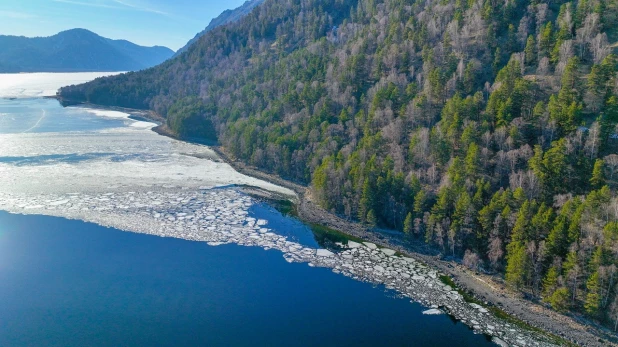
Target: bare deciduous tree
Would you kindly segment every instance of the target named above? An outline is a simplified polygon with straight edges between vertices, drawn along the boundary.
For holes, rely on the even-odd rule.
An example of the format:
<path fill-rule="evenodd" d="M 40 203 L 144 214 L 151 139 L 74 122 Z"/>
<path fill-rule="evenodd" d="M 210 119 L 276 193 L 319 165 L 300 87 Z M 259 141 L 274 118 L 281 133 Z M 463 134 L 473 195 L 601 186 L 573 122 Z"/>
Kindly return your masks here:
<path fill-rule="evenodd" d="M 612 48 L 608 41 L 607 34 L 605 33 L 599 33 L 591 42 L 590 47 L 593 57 L 594 63 L 597 64 L 601 63 L 610 53 L 611 55 Z"/>
<path fill-rule="evenodd" d="M 550 61 L 548 57 L 543 57 L 539 62 L 536 74 L 543 76 L 549 75 L 550 71 Z"/>
<path fill-rule="evenodd" d="M 586 155 L 588 155 L 591 160 L 596 157 L 598 151 L 599 141 L 599 135 L 600 131 L 598 122 L 594 122 L 588 131 L 588 135 L 585 143 L 584 148 Z"/>
<path fill-rule="evenodd" d="M 613 175 L 618 171 L 618 155 L 616 154 L 611 154 L 604 157 L 604 161 L 609 172 L 609 179 L 611 180 L 613 179 Z"/>
<path fill-rule="evenodd" d="M 465 252 L 463 259 L 463 264 L 470 269 L 476 271 L 478 271 L 482 263 L 482 261 L 478 254 L 467 249 Z"/>

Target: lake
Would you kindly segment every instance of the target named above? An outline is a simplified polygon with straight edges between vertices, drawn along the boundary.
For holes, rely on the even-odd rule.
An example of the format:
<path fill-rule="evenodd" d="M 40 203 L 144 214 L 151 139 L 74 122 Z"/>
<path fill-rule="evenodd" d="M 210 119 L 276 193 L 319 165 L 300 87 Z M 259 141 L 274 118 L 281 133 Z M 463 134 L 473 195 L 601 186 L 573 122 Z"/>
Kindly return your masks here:
<path fill-rule="evenodd" d="M 231 245 L 211 247 L 204 243 L 129 233 L 92 224 L 52 217 L 0 214 L 0 311 L 3 318 L 0 327 L 0 346 L 47 345 L 70 346 L 96 345 L 100 346 L 245 345 L 304 345 L 347 346 L 370 345 L 476 346 L 488 343 L 483 335 L 475 335 L 463 324 L 454 322 L 445 315 L 432 316 L 422 315 L 423 307 L 395 297 L 394 293 L 320 269 L 285 262 L 279 252 Z"/>
<path fill-rule="evenodd" d="M 46 76 L 42 87 L 31 83 L 19 93 L 6 75 L 0 78 L 13 91 L 0 100 L 0 209 L 18 214 L 0 213 L 0 346 L 49 345 L 68 346 L 273 345 L 318 345 L 349 346 L 366 345 L 477 346 L 491 343 L 490 339 L 445 314 L 425 315 L 427 308 L 400 296 L 398 286 L 438 286 L 418 298 L 427 303 L 444 298 L 458 303 L 462 299 L 441 285 L 433 270 L 367 246 L 352 246 L 346 251 L 324 250 L 309 227 L 240 190 L 237 185 L 250 185 L 286 196 L 294 194 L 286 189 L 240 174 L 218 159 L 208 147 L 185 143 L 157 135 L 150 130 L 155 124 L 133 119 L 123 112 L 74 107 L 62 108 L 56 100 L 37 98 L 52 86 L 93 77 L 59 73 L 53 78 Z M 394 273 L 411 274 L 424 279 L 415 285 Z M 481 324 L 497 329 L 492 317 L 479 314 Z M 366 267 L 370 255 L 384 266 Z M 473 315 L 478 311 L 463 304 L 461 309 Z M 447 294 L 435 298 L 431 292 Z"/>

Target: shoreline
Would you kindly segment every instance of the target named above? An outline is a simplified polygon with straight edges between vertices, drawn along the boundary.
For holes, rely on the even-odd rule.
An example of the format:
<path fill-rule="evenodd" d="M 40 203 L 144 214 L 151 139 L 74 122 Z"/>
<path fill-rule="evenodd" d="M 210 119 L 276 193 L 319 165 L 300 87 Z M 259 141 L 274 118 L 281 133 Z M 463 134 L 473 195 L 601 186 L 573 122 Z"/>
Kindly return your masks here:
<path fill-rule="evenodd" d="M 353 237 L 359 238 L 397 251 L 405 256 L 416 259 L 434 268 L 450 277 L 459 288 L 487 306 L 495 308 L 523 322 L 531 327 L 540 329 L 547 333 L 581 346 L 599 346 L 618 345 L 618 338 L 589 325 L 582 324 L 572 317 L 563 315 L 541 305 L 525 299 L 520 295 L 509 290 L 504 283 L 498 283 L 490 276 L 475 273 L 456 262 L 440 259 L 430 247 L 420 242 L 415 242 L 414 249 L 394 242 L 384 234 L 371 231 L 359 223 L 348 221 L 323 209 L 312 201 L 309 188 L 274 175 L 263 172 L 231 157 L 222 146 L 212 147 L 219 157 L 240 173 L 283 186 L 296 192 L 299 201 L 295 202 L 298 212 L 298 217 L 302 222 L 320 225 Z"/>
<path fill-rule="evenodd" d="M 151 129 L 158 134 L 179 140 L 209 146 L 225 162 L 240 173 L 290 189 L 296 193 L 297 197 L 293 202 L 297 209 L 299 219 L 303 222 L 322 226 L 395 250 L 404 255 L 420 261 L 449 276 L 460 289 L 471 294 L 473 298 L 491 308 L 495 308 L 500 315 L 505 314 L 513 317 L 527 325 L 529 330 L 533 333 L 535 328 L 575 344 L 585 346 L 596 346 L 617 345 L 618 338 L 593 326 L 580 323 L 573 317 L 562 315 L 533 302 L 522 298 L 519 294 L 509 291 L 503 283 L 498 283 L 493 277 L 475 273 L 454 262 L 440 259 L 431 248 L 417 241 L 411 248 L 409 244 L 405 246 L 384 234 L 371 231 L 359 223 L 347 221 L 323 209 L 312 201 L 310 191 L 308 187 L 284 179 L 278 176 L 266 173 L 232 158 L 221 145 L 203 143 L 180 138 L 174 134 L 166 127 L 164 118 L 153 111 L 79 103 L 71 106 L 83 106 L 120 111 L 146 118 L 159 124 Z M 53 97 L 61 102 L 61 98 Z"/>
<path fill-rule="evenodd" d="M 336 244 L 337 249 L 332 251 L 321 246 L 306 246 L 269 227 L 269 221 L 251 214 L 251 208 L 259 201 L 239 189 L 207 189 L 189 190 L 178 187 L 166 189 L 125 191 L 85 193 L 59 193 L 31 196 L 27 194 L 0 194 L 0 209 L 13 213 L 31 215 L 45 215 L 80 220 L 125 231 L 203 242 L 211 246 L 230 244 L 280 251 L 284 260 L 290 263 L 304 263 L 311 267 L 327 268 L 336 273 L 359 281 L 381 286 L 426 307 L 424 314 L 438 314 L 446 313 L 452 318 L 465 324 L 476 334 L 483 334 L 501 346 L 540 346 L 571 345 L 557 338 L 526 329 L 501 319 L 476 303 L 468 301 L 464 293 L 458 292 L 447 278 L 437 270 L 414 259 L 402 256 L 393 250 L 360 240 Z"/>

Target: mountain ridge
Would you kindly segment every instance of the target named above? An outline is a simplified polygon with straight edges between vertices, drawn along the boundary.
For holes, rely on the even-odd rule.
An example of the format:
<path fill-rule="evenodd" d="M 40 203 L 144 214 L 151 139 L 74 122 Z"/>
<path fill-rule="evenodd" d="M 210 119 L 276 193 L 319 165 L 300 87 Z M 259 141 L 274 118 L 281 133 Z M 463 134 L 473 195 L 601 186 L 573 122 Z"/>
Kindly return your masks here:
<path fill-rule="evenodd" d="M 137 45 L 126 40 L 117 40 L 105 38 L 85 29 L 78 28 L 64 31 L 48 37 L 30 37 L 0 35 L 0 72 L 96 72 L 141 70 L 157 65 L 171 57 L 174 52 L 168 48 L 160 46 L 146 47 Z"/>
<path fill-rule="evenodd" d="M 177 51 L 174 55 L 174 57 L 178 56 L 184 52 L 192 45 L 208 32 L 214 29 L 219 26 L 234 22 L 238 20 L 246 15 L 252 10 L 263 2 L 265 0 L 248 0 L 239 7 L 234 9 L 229 9 L 224 11 L 218 16 L 212 19 L 206 28 L 202 31 L 197 34 L 184 46 Z"/>

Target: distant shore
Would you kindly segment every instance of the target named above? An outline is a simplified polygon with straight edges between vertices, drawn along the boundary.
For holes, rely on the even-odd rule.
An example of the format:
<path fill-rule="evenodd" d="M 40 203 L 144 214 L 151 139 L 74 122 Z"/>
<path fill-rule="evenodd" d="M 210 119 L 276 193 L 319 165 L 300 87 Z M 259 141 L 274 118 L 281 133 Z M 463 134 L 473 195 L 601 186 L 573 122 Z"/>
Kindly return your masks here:
<path fill-rule="evenodd" d="M 309 188 L 301 184 L 289 181 L 247 165 L 231 156 L 221 145 L 202 143 L 209 146 L 223 160 L 240 173 L 284 187 L 294 191 L 298 197 L 297 201 L 293 201 L 296 205 L 299 218 L 306 223 L 319 225 L 395 250 L 404 255 L 419 260 L 451 277 L 458 287 L 489 307 L 493 307 L 495 312 L 501 312 L 516 318 L 521 325 L 526 325 L 531 329 L 540 329 L 579 346 L 618 346 L 618 337 L 605 329 L 582 323 L 582 319 L 562 315 L 541 305 L 525 299 L 519 294 L 512 292 L 499 278 L 476 273 L 455 262 L 441 259 L 437 252 L 421 242 L 403 245 L 396 239 L 385 234 L 371 231 L 360 223 L 348 221 L 323 209 L 314 202 Z M 81 103 L 73 106 L 91 107 L 126 112 L 155 122 L 159 125 L 151 129 L 158 134 L 173 138 L 180 141 L 199 142 L 177 137 L 165 124 L 165 119 L 154 111 L 123 108 Z M 61 101 L 60 97 L 52 97 Z"/>

